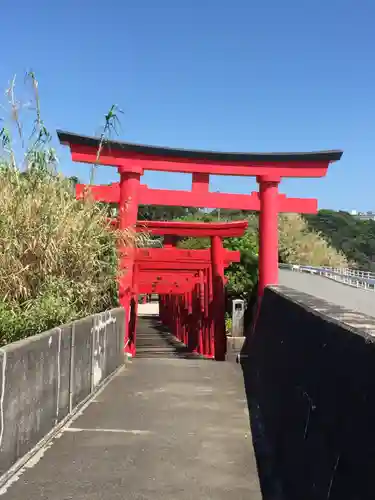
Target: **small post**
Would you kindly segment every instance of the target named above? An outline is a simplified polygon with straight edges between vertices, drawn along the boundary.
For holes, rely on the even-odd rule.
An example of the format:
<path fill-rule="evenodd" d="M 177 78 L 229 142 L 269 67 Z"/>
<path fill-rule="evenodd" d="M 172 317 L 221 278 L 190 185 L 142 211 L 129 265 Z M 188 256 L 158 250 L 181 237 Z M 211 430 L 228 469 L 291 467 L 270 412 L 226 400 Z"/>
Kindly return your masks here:
<path fill-rule="evenodd" d="M 242 337 L 244 334 L 244 300 L 240 299 L 235 299 L 232 303 L 232 337 Z"/>

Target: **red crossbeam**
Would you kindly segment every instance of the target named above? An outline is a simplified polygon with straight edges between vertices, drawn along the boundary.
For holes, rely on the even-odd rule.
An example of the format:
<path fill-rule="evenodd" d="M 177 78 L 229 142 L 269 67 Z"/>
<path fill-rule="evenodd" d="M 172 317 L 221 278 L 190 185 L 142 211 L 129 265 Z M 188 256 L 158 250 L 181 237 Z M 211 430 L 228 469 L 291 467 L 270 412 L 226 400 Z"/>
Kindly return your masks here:
<path fill-rule="evenodd" d="M 235 237 L 239 237 L 243 235 L 248 226 L 248 222 L 244 221 L 224 222 L 220 223 L 210 222 L 211 223 L 176 221 L 139 221 L 137 225 L 137 231 L 146 231 L 153 235 L 174 235 L 182 237 L 191 237 L 202 238 L 216 236 L 224 238 Z"/>
<path fill-rule="evenodd" d="M 175 294 L 181 294 L 192 291 L 199 282 L 199 274 L 193 271 L 186 273 L 187 272 L 170 274 L 163 272 L 162 274 L 155 270 L 141 271 L 138 275 L 138 289 L 139 293 L 147 293 L 168 294 L 170 293 Z"/>
<path fill-rule="evenodd" d="M 206 192 L 197 190 L 188 191 L 152 189 L 145 185 L 140 185 L 139 190 L 139 205 L 146 205 L 177 206 L 204 208 L 212 208 L 238 210 L 260 211 L 260 200 L 258 191 L 250 194 L 239 194 L 217 193 Z M 117 182 L 109 185 L 93 186 L 88 186 L 84 184 L 76 184 L 76 194 L 77 198 L 82 198 L 85 192 L 90 191 L 95 200 L 111 203 L 119 203 L 120 196 L 119 185 Z M 289 198 L 283 194 L 278 194 L 278 211 L 288 213 L 317 213 L 317 199 Z"/>
<path fill-rule="evenodd" d="M 169 274 L 165 272 L 161 273 L 156 270 L 146 270 L 139 273 L 138 278 L 138 283 L 148 283 L 152 284 L 161 283 L 172 285 L 176 285 L 181 286 L 187 283 L 199 283 L 199 276 L 200 275 L 196 276 L 196 272 L 192 271 L 189 273 L 177 273 Z"/>
<path fill-rule="evenodd" d="M 144 283 L 140 283 L 138 286 L 138 290 L 140 294 L 147 294 L 170 295 L 181 295 L 185 293 L 191 292 L 194 288 L 195 285 L 188 284 L 184 284 L 180 286 L 161 283 L 152 284 Z"/>
<path fill-rule="evenodd" d="M 183 271 L 197 270 L 195 271 L 207 269 L 210 265 L 210 263 L 205 261 L 196 261 L 174 262 L 150 262 L 139 262 L 138 265 L 139 269 L 143 271 L 146 270 L 151 270 L 153 269 L 161 271 L 165 270 L 176 271 L 182 270 Z M 239 262 L 239 257 L 238 260 L 233 261 L 233 260 L 227 261 L 229 260 L 224 260 L 224 267 L 226 268 L 233 262 Z"/>
<path fill-rule="evenodd" d="M 169 271 L 167 270 L 160 273 L 160 271 L 149 269 L 144 269 L 138 276 L 138 281 L 162 281 L 160 280 L 171 282 L 171 283 L 176 282 L 188 281 L 194 279 L 194 280 L 199 278 L 199 272 L 189 271 L 183 270 L 176 273 L 175 271 Z"/>
<path fill-rule="evenodd" d="M 140 248 L 136 250 L 135 262 L 138 264 L 146 263 L 152 266 L 155 263 L 166 264 L 166 269 L 168 264 L 172 265 L 175 264 L 205 264 L 210 265 L 211 261 L 211 256 L 210 249 L 192 250 L 177 248 Z M 240 251 L 233 251 L 225 249 L 223 252 L 223 260 L 226 262 L 239 262 L 240 258 Z"/>

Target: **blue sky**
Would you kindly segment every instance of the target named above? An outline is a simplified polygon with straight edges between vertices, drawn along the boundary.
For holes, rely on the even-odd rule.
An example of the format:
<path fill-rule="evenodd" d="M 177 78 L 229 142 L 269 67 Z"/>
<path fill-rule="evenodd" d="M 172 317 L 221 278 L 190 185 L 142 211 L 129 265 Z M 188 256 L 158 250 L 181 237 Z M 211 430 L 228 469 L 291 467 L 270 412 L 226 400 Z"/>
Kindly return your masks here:
<path fill-rule="evenodd" d="M 344 149 L 343 160 L 332 166 L 326 178 L 315 180 L 296 179 L 282 182 L 281 190 L 290 196 L 317 197 L 321 208 L 375 210 L 374 189 L 375 90 L 374 31 L 375 5 L 374 0 L 230 0 L 105 0 L 67 0 L 56 2 L 37 0 L 2 1 L 0 83 L 5 89 L 10 78 L 17 72 L 20 85 L 24 71 L 31 67 L 39 78 L 43 117 L 50 130 L 63 129 L 89 135 L 99 132 L 106 111 L 114 102 L 124 109 L 120 139 L 147 144 L 228 151 L 306 151 L 324 149 Z M 257 188 L 253 178 L 212 178 L 211 190 L 246 193 Z M 189 188 L 189 177 L 174 174 L 146 173 L 144 181 L 153 187 Z M 89 167 L 72 163 L 66 150 L 58 147 L 63 172 L 88 181 Z M 117 180 L 115 169 L 101 167 L 96 181 L 105 183 Z"/>

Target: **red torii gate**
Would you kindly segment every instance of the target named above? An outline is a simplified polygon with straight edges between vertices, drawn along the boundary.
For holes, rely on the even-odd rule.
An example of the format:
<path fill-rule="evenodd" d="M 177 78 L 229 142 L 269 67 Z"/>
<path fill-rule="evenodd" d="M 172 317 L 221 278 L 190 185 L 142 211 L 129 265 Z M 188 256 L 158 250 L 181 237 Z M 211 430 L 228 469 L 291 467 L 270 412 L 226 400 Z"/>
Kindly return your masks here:
<path fill-rule="evenodd" d="M 278 193 L 278 185 L 283 177 L 317 178 L 325 176 L 330 163 L 339 160 L 343 151 L 325 151 L 305 153 L 228 153 L 186 150 L 141 145 L 117 141 L 105 141 L 104 145 L 99 137 L 89 137 L 61 131 L 57 131 L 61 143 L 69 145 L 73 161 L 117 167 L 120 174 L 120 184 L 111 186 L 110 196 L 105 190 L 109 187 L 91 187 L 96 200 L 119 202 L 119 228 L 136 227 L 138 209 L 139 203 L 215 208 L 260 210 L 259 239 L 259 294 L 261 298 L 265 286 L 278 283 L 278 213 L 283 211 L 287 212 L 314 213 L 317 209 L 317 200 L 289 199 Z M 166 171 L 192 174 L 192 191 L 176 191 L 151 189 L 140 184 L 140 178 L 145 170 Z M 209 192 L 209 175 L 222 175 L 255 176 L 260 187 L 259 192 L 248 195 Z M 134 252 L 130 250 L 123 257 L 123 266 L 128 272 L 120 288 L 121 303 L 126 307 L 129 305 L 132 293 L 134 256 Z M 97 153 L 101 147 L 99 162 Z"/>
<path fill-rule="evenodd" d="M 217 360 L 224 360 L 226 352 L 224 270 L 233 262 L 240 262 L 240 252 L 223 249 L 222 238 L 242 236 L 247 227 L 247 221 L 221 223 L 177 222 L 152 221 L 138 223 L 137 230 L 141 231 L 145 230 L 154 235 L 164 236 L 164 248 L 141 248 L 136 251 L 134 271 L 135 278 L 133 293 L 157 293 L 170 296 L 160 299 L 160 317 L 176 337 L 196 352 L 206 357 L 213 357 Z M 176 248 L 177 238 L 190 237 L 211 238 L 211 249 L 193 250 Z M 129 353 L 135 355 L 136 319 L 132 320 L 133 329 L 131 333 L 132 343 L 129 347 Z"/>

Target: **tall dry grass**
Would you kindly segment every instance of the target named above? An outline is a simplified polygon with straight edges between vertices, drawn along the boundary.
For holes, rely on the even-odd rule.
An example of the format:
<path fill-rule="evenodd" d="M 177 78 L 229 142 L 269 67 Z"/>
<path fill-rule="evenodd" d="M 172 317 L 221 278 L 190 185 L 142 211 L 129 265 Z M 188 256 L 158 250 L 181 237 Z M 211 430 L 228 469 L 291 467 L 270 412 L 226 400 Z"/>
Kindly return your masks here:
<path fill-rule="evenodd" d="M 117 232 L 110 229 L 105 208 L 87 200 L 83 202 L 75 200 L 71 184 L 67 179 L 34 168 L 25 173 L 4 164 L 0 169 L 0 329 L 1 343 L 5 343 L 26 335 L 33 334 L 79 317 L 103 310 L 117 304 L 117 258 L 116 245 L 120 242 L 129 246 L 137 244 L 138 237 L 131 231 Z"/>

